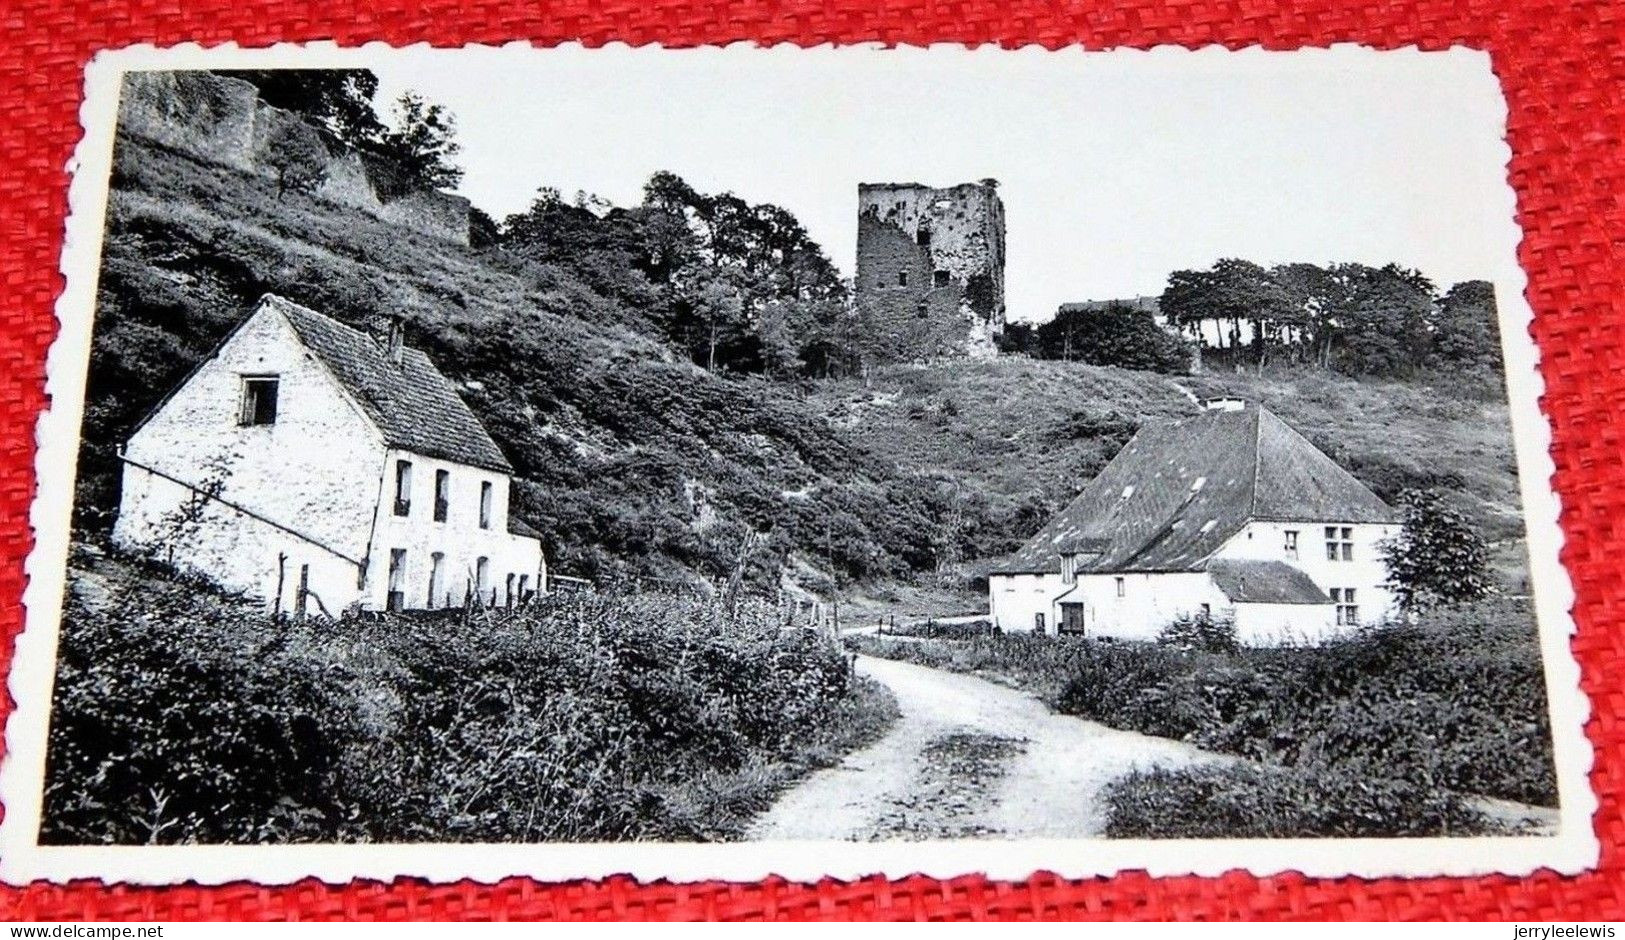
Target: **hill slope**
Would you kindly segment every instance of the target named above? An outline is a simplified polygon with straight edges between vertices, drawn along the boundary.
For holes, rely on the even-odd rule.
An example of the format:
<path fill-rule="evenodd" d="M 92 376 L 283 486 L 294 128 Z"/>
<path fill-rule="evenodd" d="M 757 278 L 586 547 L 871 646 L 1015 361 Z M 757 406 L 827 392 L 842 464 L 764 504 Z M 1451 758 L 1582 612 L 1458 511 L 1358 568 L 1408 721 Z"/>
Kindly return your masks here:
<path fill-rule="evenodd" d="M 118 141 L 101 279 L 79 487 L 81 526 L 104 526 L 117 504 L 116 448 L 142 414 L 221 338 L 263 292 L 274 292 L 380 336 L 392 314 L 404 318 L 408 342 L 423 349 L 456 384 L 516 467 L 515 511 L 540 530 L 557 570 L 603 578 L 630 575 L 713 582 L 728 576 L 750 544 L 746 576 L 759 584 L 775 584 L 781 561 L 812 541 L 850 577 L 894 576 L 931 562 L 924 521 L 942 504 L 933 491 L 846 442 L 788 387 L 764 380 L 715 376 L 677 356 L 645 328 L 638 311 L 592 291 L 567 270 L 435 240 L 376 220 L 363 212 L 290 192 L 280 197 L 272 180 L 213 165 L 131 137 Z"/>
<path fill-rule="evenodd" d="M 994 361 L 899 368 L 874 374 L 867 386 L 854 380 L 821 383 L 814 400 L 854 442 L 902 473 L 941 474 L 957 481 L 964 494 L 986 494 L 985 528 L 970 557 L 1002 554 L 1027 537 L 1087 483 L 1143 422 L 1193 413 L 1195 398 L 1234 396 L 1262 402 L 1387 500 L 1412 487 L 1441 490 L 1477 521 L 1494 549 L 1495 564 L 1505 588 L 1523 590 L 1527 567 L 1507 404 L 1503 401 L 1466 399 L 1414 383 L 1354 378 L 1318 371 L 1175 377 L 1067 362 L 1006 358 Z"/>

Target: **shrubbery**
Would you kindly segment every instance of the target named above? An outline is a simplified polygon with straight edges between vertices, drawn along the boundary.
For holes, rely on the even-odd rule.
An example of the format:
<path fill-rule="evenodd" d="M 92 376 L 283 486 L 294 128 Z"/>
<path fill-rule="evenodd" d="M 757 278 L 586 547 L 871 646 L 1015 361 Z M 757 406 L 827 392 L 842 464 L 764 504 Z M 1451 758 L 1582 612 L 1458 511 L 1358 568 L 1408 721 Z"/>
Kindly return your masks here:
<path fill-rule="evenodd" d="M 1448 794 L 1482 795 L 1547 806 L 1557 805 L 1543 674 L 1532 614 L 1522 602 L 1494 599 L 1427 611 L 1419 623 L 1387 626 L 1318 647 L 1265 649 L 1241 648 L 1225 653 L 1160 644 L 1105 643 L 1087 639 L 1012 635 L 949 643 L 854 640 L 864 651 L 950 669 L 999 673 L 1045 696 L 1057 710 L 1119 728 L 1178 739 L 1292 773 L 1272 780 L 1273 793 L 1313 785 L 1360 795 L 1360 804 L 1336 803 L 1363 820 L 1347 819 L 1337 825 L 1404 831 L 1418 819 L 1434 820 L 1437 832 L 1462 821 Z M 1170 805 L 1221 778 L 1205 774 L 1192 777 L 1135 779 L 1124 805 Z M 1214 803 L 1209 812 L 1223 815 L 1253 804 L 1236 794 Z M 1405 812 L 1383 817 L 1381 807 L 1401 807 Z M 1324 801 L 1302 821 L 1334 806 Z M 1423 802 L 1407 801 L 1406 794 L 1428 796 Z M 1170 793 L 1151 793 L 1166 782 Z"/>
<path fill-rule="evenodd" d="M 72 591 L 64 619 L 50 741 L 44 841 L 52 844 L 317 840 L 569 840 L 726 837 L 791 777 L 878 731 L 888 717 L 872 691 L 858 689 L 842 652 L 809 630 L 782 630 L 775 607 L 746 601 L 732 618 L 716 605 L 694 600 L 579 595 L 546 600 L 529 611 L 473 616 L 396 616 L 370 621 L 274 623 L 248 605 L 234 605 L 193 584 L 120 576 L 121 565 L 103 562 Z"/>

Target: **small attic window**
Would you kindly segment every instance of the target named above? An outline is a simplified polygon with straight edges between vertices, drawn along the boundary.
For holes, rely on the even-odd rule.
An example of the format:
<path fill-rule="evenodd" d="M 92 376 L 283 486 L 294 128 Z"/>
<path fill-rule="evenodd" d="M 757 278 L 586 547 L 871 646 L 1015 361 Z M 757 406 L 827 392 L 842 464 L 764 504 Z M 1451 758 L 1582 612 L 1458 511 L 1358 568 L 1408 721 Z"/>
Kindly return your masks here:
<path fill-rule="evenodd" d="M 1216 525 L 1216 520 L 1210 519 L 1203 524 L 1200 530 L 1200 532 L 1205 534 L 1213 529 Z"/>
<path fill-rule="evenodd" d="M 1199 492 L 1205 486 L 1206 480 L 1206 476 L 1199 476 L 1192 482 L 1190 489 L 1192 493 Z"/>
<path fill-rule="evenodd" d="M 1121 498 L 1126 499 L 1130 498 L 1134 494 L 1135 488 L 1133 485 L 1127 485 L 1122 491 Z"/>
<path fill-rule="evenodd" d="M 242 393 L 239 417 L 239 424 L 245 426 L 274 425 L 277 415 L 279 380 L 278 376 L 245 376 L 243 380 Z"/>

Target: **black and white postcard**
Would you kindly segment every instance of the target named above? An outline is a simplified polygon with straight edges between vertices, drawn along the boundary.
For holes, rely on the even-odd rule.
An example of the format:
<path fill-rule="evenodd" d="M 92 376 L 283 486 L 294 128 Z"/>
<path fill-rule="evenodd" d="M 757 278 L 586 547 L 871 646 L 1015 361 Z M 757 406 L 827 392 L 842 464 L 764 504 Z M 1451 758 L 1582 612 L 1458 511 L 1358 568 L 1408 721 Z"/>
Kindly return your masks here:
<path fill-rule="evenodd" d="M 853 47 L 345 49 L 323 46 L 108 51 L 89 65 L 38 467 L 35 536 L 1 777 L 0 877 L 152 882 L 379 878 L 784 877 L 1267 872 L 1374 876 L 1582 870 L 1596 861 L 1590 768 L 1538 373 L 1506 168 L 1505 105 L 1485 54 L 1466 50 L 1144 51 Z"/>

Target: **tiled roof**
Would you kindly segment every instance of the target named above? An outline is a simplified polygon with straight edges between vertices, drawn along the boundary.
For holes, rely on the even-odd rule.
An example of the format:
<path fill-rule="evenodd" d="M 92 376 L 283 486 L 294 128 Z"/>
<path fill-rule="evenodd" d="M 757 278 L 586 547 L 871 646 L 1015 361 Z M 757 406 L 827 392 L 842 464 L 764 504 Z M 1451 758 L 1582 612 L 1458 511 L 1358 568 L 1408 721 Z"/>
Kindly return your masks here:
<path fill-rule="evenodd" d="M 508 523 L 508 530 L 510 534 L 522 537 L 540 540 L 541 534 L 532 526 L 510 512 Z"/>
<path fill-rule="evenodd" d="M 1082 551 L 1079 571 L 1200 571 L 1208 557 L 1250 520 L 1365 522 L 1395 522 L 1396 514 L 1371 491 L 1268 410 L 1251 404 L 1239 410 L 1210 410 L 1187 419 L 1144 426 L 1073 502 L 995 570 L 1005 572 L 1059 572 L 1062 551 Z"/>
<path fill-rule="evenodd" d="M 1232 602 L 1241 603 L 1296 604 L 1330 604 L 1330 599 L 1305 572 L 1282 561 L 1235 559 L 1212 559 L 1205 565 L 1214 582 Z"/>
<path fill-rule="evenodd" d="M 390 361 L 385 343 L 312 310 L 271 294 L 261 299 L 261 309 L 269 307 L 284 315 L 307 348 L 312 351 L 362 406 L 393 448 L 511 474 L 511 465 L 451 383 L 422 351 L 405 347 L 399 364 Z"/>

